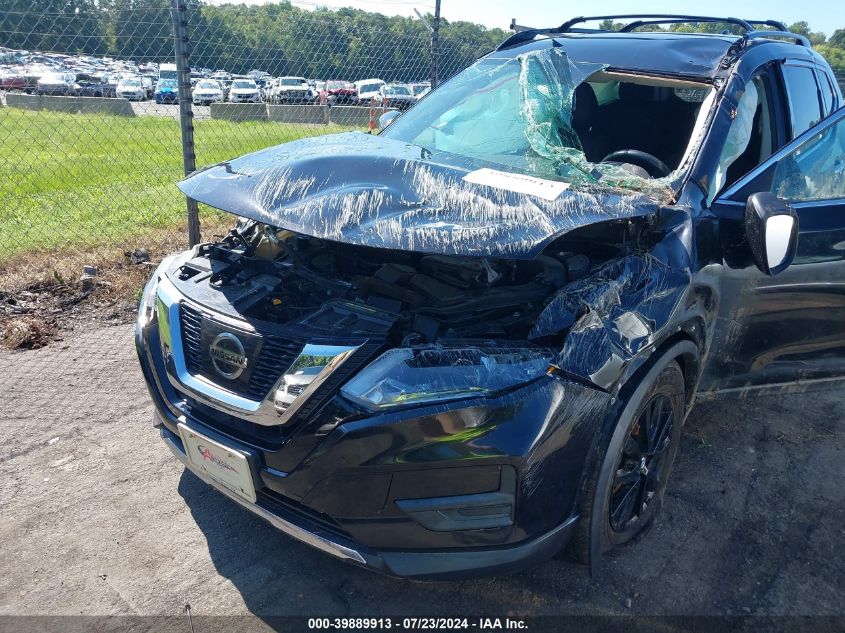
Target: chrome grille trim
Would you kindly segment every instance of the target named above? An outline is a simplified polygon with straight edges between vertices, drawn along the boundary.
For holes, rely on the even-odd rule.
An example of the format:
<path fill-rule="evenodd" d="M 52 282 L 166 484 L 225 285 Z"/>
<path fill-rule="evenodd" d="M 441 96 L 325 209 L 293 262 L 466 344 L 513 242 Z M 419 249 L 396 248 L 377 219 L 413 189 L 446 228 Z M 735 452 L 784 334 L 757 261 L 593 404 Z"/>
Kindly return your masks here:
<path fill-rule="evenodd" d="M 205 404 L 247 421 L 266 426 L 282 425 L 289 422 L 332 373 L 357 352 L 366 341 L 353 345 L 330 346 L 306 344 L 290 365 L 284 368 L 263 397 L 246 397 L 223 388 L 201 375 L 192 373 L 189 363 L 193 364 L 195 359 L 187 355 L 183 334 L 181 314 L 183 304 L 187 303 L 184 297 L 166 277 L 162 277 L 158 287 L 158 307 L 162 350 L 168 379 L 174 388 Z M 284 383 L 285 376 L 303 367 L 316 367 L 307 360 L 314 357 L 331 359 L 294 399 L 283 407 L 276 406 L 275 398 L 276 392 Z M 228 318 L 221 320 L 238 329 L 256 331 L 248 324 Z M 183 333 L 185 337 L 195 336 L 196 332 L 190 328 Z"/>

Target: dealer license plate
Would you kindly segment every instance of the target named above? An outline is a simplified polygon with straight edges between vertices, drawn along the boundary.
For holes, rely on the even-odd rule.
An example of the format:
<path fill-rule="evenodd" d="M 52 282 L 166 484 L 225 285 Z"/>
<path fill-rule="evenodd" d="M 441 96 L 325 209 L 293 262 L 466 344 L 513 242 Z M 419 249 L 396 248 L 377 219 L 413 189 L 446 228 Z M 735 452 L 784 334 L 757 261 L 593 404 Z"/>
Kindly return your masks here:
<path fill-rule="evenodd" d="M 252 502 L 256 502 L 256 495 L 251 470 L 246 456 L 220 443 L 190 429 L 186 425 L 179 423 L 178 428 L 189 462 L 195 469 L 205 474 L 221 486 L 239 496 Z"/>

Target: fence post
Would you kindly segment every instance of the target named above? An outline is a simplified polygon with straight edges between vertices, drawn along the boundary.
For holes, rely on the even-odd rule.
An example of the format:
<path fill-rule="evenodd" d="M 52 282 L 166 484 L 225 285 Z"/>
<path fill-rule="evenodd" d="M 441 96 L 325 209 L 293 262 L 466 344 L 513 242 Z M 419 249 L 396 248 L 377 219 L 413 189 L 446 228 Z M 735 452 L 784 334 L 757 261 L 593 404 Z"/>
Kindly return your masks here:
<path fill-rule="evenodd" d="M 184 176 L 191 174 L 196 168 L 190 74 L 187 28 L 187 11 L 186 0 L 172 0 L 172 16 L 175 58 L 177 69 L 179 107 Z M 193 246 L 200 241 L 200 226 L 197 202 L 188 197 L 186 197 L 189 245 Z"/>
<path fill-rule="evenodd" d="M 431 87 L 434 88 L 439 84 L 439 76 L 438 65 L 440 48 L 439 41 L 440 15 L 441 0 L 436 0 L 435 7 L 434 22 L 431 33 Z"/>

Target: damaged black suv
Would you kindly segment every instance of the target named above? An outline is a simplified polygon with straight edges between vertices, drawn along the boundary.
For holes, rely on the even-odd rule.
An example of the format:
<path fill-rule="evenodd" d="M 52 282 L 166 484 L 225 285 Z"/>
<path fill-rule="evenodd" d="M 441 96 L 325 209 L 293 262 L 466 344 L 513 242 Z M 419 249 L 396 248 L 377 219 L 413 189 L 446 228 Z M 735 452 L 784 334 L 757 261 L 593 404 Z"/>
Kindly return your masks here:
<path fill-rule="evenodd" d="M 627 24 L 613 33 L 579 27 L 585 17 L 552 29 L 524 30 L 429 94 L 375 136 L 356 132 L 299 140 L 200 170 L 178 185 L 188 197 L 241 217 L 226 238 L 165 259 L 143 292 L 136 337 L 139 358 L 155 404 L 155 424 L 172 452 L 197 476 L 292 536 L 342 559 L 400 577 L 437 578 L 513 570 L 564 551 L 594 565 L 602 552 L 632 540 L 652 522 L 661 505 L 685 416 L 696 398 L 835 383 L 845 368 L 845 110 L 830 68 L 805 40 L 777 23 L 683 16 L 616 16 Z M 723 34 L 656 32 L 651 24 L 724 22 Z"/>

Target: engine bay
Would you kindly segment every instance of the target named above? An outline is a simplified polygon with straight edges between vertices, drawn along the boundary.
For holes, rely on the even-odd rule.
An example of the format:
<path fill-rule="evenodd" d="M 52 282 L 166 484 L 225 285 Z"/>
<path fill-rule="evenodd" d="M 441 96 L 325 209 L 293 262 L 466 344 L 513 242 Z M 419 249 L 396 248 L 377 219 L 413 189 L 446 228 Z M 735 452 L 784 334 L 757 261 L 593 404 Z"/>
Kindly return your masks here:
<path fill-rule="evenodd" d="M 593 226 L 555 241 L 533 260 L 514 260 L 418 253 L 349 245 L 295 233 L 252 221 L 241 221 L 223 240 L 199 246 L 196 256 L 171 273 L 178 280 L 202 292 L 188 292 L 202 304 L 202 294 L 218 292 L 238 315 L 247 319 L 286 326 L 311 335 L 336 338 L 378 336 L 399 345 L 420 345 L 444 339 L 526 340 L 538 316 L 558 292 L 608 260 L 623 254 L 631 240 L 632 222 L 605 223 L 601 228 Z"/>

